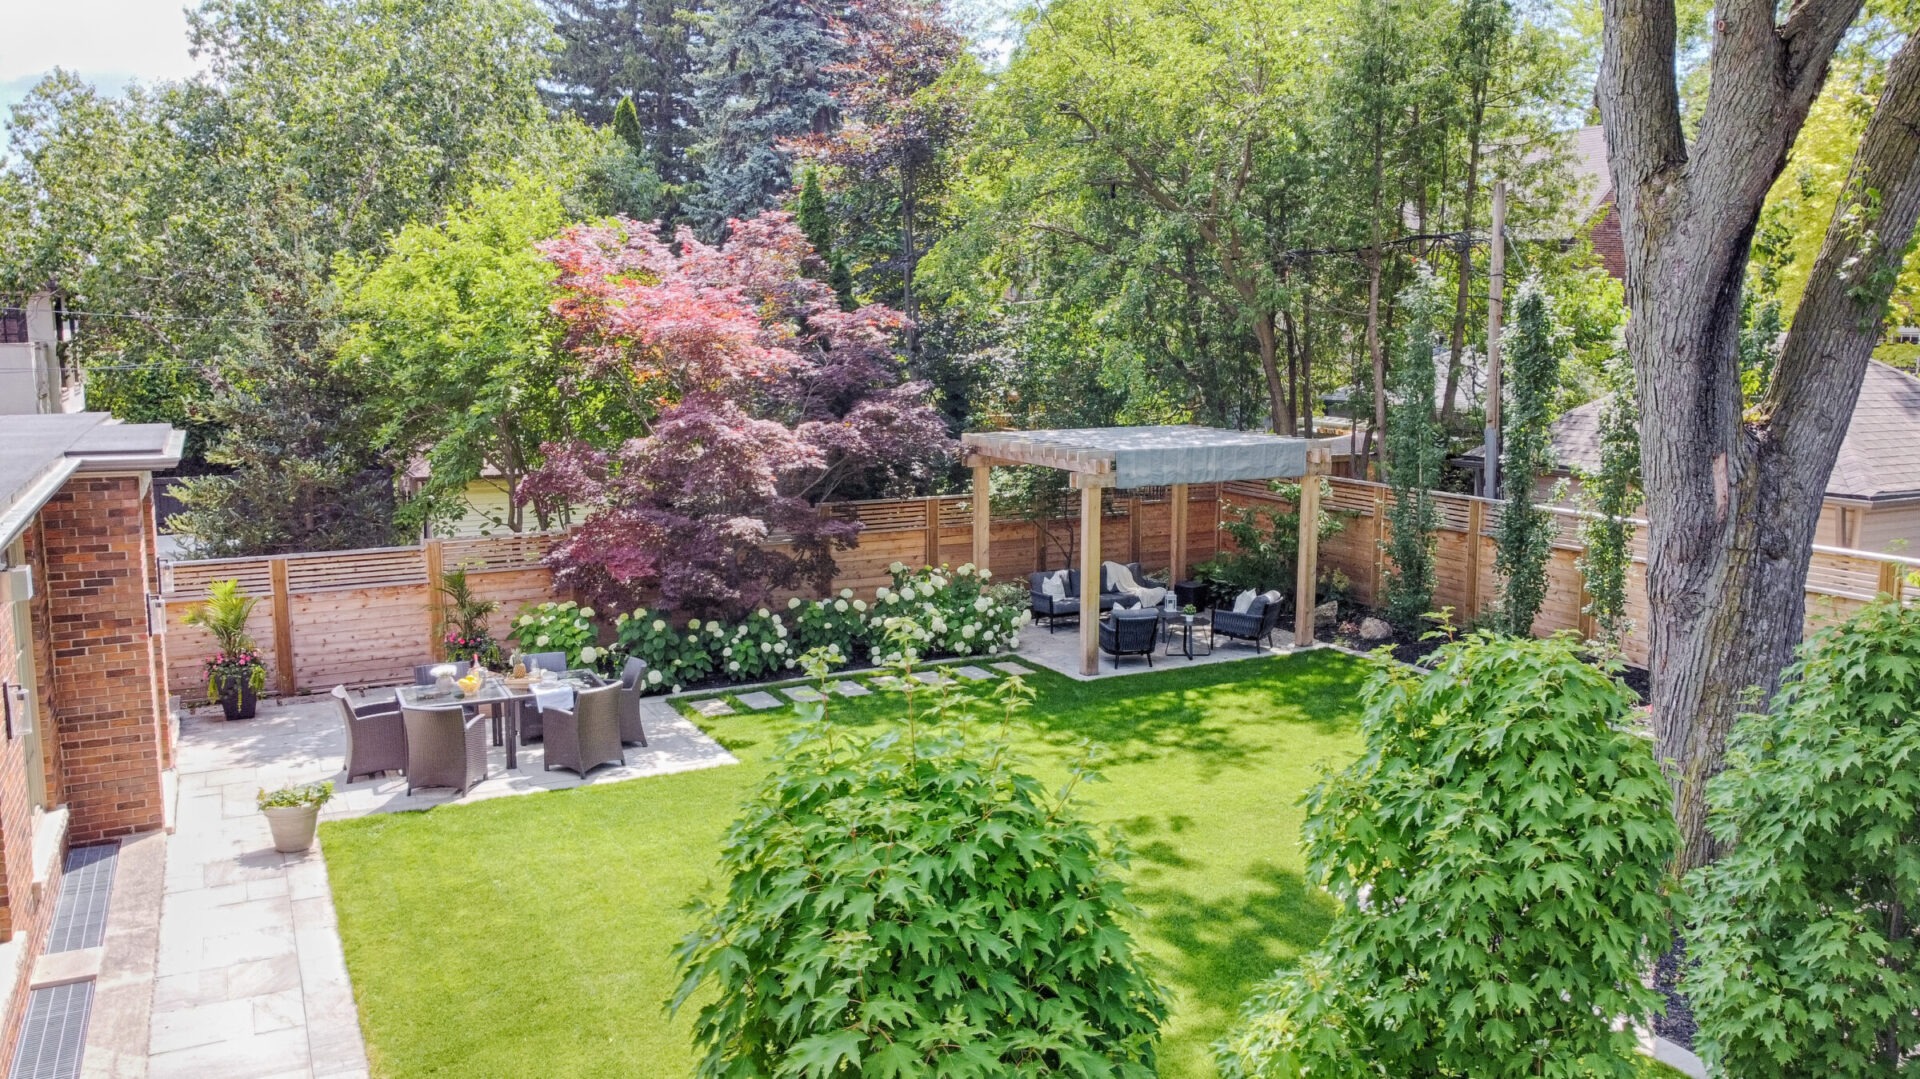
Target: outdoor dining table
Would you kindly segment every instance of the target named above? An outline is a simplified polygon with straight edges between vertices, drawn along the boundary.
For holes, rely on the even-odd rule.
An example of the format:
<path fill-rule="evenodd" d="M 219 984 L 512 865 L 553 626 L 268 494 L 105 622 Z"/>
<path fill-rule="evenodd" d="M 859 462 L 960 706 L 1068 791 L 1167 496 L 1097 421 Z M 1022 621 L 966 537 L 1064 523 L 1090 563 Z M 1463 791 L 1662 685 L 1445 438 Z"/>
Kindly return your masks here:
<path fill-rule="evenodd" d="M 536 679 L 524 685 L 514 685 L 499 674 L 489 674 L 482 686 L 470 693 L 456 688 L 448 690 L 435 685 L 409 685 L 396 687 L 396 696 L 403 707 L 487 706 L 501 720 L 507 770 L 517 770 L 519 702 L 531 699 L 540 707 L 571 707 L 577 690 L 610 684 L 607 679 L 592 670 L 570 669 L 545 680 Z"/>

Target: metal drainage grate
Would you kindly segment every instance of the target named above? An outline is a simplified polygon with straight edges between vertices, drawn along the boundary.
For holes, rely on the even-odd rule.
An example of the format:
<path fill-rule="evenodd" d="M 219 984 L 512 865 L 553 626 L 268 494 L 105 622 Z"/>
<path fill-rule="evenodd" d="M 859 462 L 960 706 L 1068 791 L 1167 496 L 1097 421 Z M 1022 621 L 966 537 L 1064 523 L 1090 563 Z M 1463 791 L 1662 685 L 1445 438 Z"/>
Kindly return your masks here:
<path fill-rule="evenodd" d="M 119 846 L 118 842 L 103 844 L 73 848 L 67 854 L 55 912 L 45 951 L 51 953 L 102 946 L 111 890 Z"/>
<path fill-rule="evenodd" d="M 31 990 L 27 1012 L 10 1073 L 11 1079 L 73 1079 L 79 1075 L 94 987 L 92 979 Z"/>

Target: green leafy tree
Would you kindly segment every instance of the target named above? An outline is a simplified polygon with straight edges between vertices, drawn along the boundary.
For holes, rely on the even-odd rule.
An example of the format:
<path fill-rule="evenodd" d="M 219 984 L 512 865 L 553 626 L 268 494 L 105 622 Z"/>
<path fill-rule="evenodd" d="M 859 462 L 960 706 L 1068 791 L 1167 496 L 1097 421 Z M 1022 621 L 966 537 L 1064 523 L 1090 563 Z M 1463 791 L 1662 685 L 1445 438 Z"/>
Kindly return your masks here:
<path fill-rule="evenodd" d="M 1521 286 L 1515 311 L 1514 331 L 1507 356 L 1511 400 L 1501 448 L 1502 485 L 1507 496 L 1496 534 L 1495 568 L 1504 581 L 1497 622 L 1503 633 L 1527 637 L 1546 595 L 1548 563 L 1556 530 L 1553 515 L 1535 502 L 1535 484 L 1552 469 L 1551 407 L 1559 382 L 1563 345 L 1546 296 L 1537 281 L 1529 280 Z"/>
<path fill-rule="evenodd" d="M 542 444 L 575 439 L 608 448 L 640 432 L 640 419 L 652 412 L 635 385 L 615 371 L 588 371 L 564 345 L 564 330 L 552 313 L 554 268 L 535 246 L 557 235 L 566 223 L 561 196 L 550 184 L 524 175 L 503 187 L 483 188 L 439 224 L 412 223 L 393 237 L 384 258 L 341 261 L 338 279 L 352 327 L 340 351 L 341 367 L 369 390 L 369 403 L 379 422 L 376 445 L 395 463 L 423 459 L 431 475 L 402 513 L 402 522 L 413 527 L 463 514 L 467 485 L 489 471 L 501 478 L 511 496 L 506 525 L 516 533 L 528 524 L 520 495 L 521 481 L 544 462 Z"/>
<path fill-rule="evenodd" d="M 1630 520 L 1639 507 L 1639 445 L 1638 418 L 1632 370 L 1624 355 L 1617 354 L 1607 371 L 1609 394 L 1600 416 L 1600 459 L 1598 472 L 1578 474 L 1583 505 L 1592 515 L 1581 523 L 1583 551 L 1577 563 L 1590 599 L 1583 613 L 1593 616 L 1601 644 L 1611 651 L 1629 629 L 1627 614 L 1627 586 L 1634 530 Z"/>
<path fill-rule="evenodd" d="M 1920 830 L 1914 807 L 1920 804 L 1920 724 L 1915 723 L 1914 702 L 1920 699 L 1920 610 L 1882 602 L 1802 645 L 1767 713 L 1743 717 L 1730 736 L 1725 770 L 1708 784 L 1709 827 L 1726 850 L 1720 860 L 1692 873 L 1689 952 L 1696 964 L 1683 983 L 1694 1010 L 1702 1053 L 1723 1075 L 1792 1077 L 1875 1077 L 1913 1074 L 1913 1048 L 1920 1043 L 1920 933 L 1913 914 L 1920 901 Z"/>
<path fill-rule="evenodd" d="M 1439 514 L 1431 492 L 1439 483 L 1444 454 L 1444 435 L 1435 417 L 1434 315 L 1437 309 L 1436 279 L 1425 270 L 1401 301 L 1406 313 L 1401 361 L 1394 366 L 1387 429 L 1387 477 L 1393 493 L 1386 552 L 1391 564 L 1386 581 L 1386 608 L 1389 618 L 1402 629 L 1417 626 L 1431 609 L 1435 585 L 1434 546 Z"/>
<path fill-rule="evenodd" d="M 1677 844 L 1666 785 L 1646 741 L 1630 728 L 1637 699 L 1620 682 L 1580 658 L 1571 639 L 1536 640 L 1477 634 L 1440 650 L 1429 673 L 1382 662 L 1363 691 L 1365 754 L 1309 791 L 1304 836 L 1310 872 L 1341 904 L 1324 945 L 1258 992 L 1220 1052 L 1228 1077 L 1577 1077 L 1638 1075 L 1634 1031 L 1616 1020 L 1647 1018 L 1660 1000 L 1641 980 L 1670 929 L 1666 870 Z"/>
<path fill-rule="evenodd" d="M 725 898 L 696 908 L 698 924 L 679 950 L 684 979 L 675 1008 L 703 989 L 713 995 L 694 1025 L 704 1053 L 699 1075 L 1092 1075 L 1150 1079 L 1166 1001 L 1137 959 L 1121 919 L 1128 910 L 1109 844 L 1080 818 L 1073 791 L 1089 774 L 1083 766 L 1056 795 L 1020 770 L 1009 730 L 1013 709 L 1031 693 L 1015 678 L 998 689 L 999 718 L 969 694 L 909 689 L 902 719 L 876 734 L 833 725 L 823 702 L 800 705 L 803 727 L 731 827 L 720 859 L 727 882 Z M 826 661 L 815 652 L 806 667 L 824 681 Z M 812 988 L 796 994 L 796 977 Z"/>

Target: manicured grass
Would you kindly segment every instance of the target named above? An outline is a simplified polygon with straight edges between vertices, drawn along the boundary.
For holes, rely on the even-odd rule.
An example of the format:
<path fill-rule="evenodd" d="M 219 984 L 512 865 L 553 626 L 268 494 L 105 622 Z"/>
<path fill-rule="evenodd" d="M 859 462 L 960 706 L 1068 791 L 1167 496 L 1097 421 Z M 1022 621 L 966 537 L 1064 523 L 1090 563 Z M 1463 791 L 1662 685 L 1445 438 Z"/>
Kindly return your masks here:
<path fill-rule="evenodd" d="M 692 1072 L 691 1010 L 669 1020 L 663 1004 L 677 985 L 670 951 L 691 925 L 682 906 L 711 886 L 722 834 L 788 728 L 785 715 L 742 714 L 701 723 L 742 759 L 743 765 L 626 783 L 327 824 L 322 834 L 346 951 L 376 1076 L 635 1076 L 676 1079 Z M 1085 787 L 1085 812 L 1121 826 L 1135 855 L 1128 876 L 1138 939 L 1175 1001 L 1162 1045 L 1162 1076 L 1213 1076 L 1208 1045 L 1222 1034 L 1251 987 L 1324 936 L 1332 906 L 1301 878 L 1299 797 L 1325 763 L 1340 764 L 1357 752 L 1355 695 L 1365 669 L 1352 657 L 1321 650 L 1300 656 L 1171 670 L 1087 684 L 1041 672 L 1029 679 L 1040 692 L 1024 745 L 1037 775 L 1058 779 L 1084 739 L 1104 744 L 1107 783 Z M 876 723 L 899 710 L 896 693 L 834 704 L 838 723 Z"/>

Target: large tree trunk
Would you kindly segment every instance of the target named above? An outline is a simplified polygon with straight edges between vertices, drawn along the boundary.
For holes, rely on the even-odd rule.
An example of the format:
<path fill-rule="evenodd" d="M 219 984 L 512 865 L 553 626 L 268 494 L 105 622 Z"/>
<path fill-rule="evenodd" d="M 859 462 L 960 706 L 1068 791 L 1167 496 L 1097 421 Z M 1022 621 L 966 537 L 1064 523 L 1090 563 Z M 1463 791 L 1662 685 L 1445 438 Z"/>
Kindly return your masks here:
<path fill-rule="evenodd" d="M 1441 423 L 1450 426 L 1454 417 L 1455 404 L 1465 347 L 1472 271 L 1472 233 L 1481 154 L 1480 133 L 1484 116 L 1484 102 L 1477 96 L 1467 134 L 1470 145 L 1465 182 L 1460 235 L 1457 241 L 1457 262 L 1458 278 L 1441 407 Z"/>
<path fill-rule="evenodd" d="M 1911 38 L 1894 61 L 1845 191 L 1877 191 L 1877 207 L 1859 195 L 1843 197 L 1788 334 L 1772 387 L 1749 417 L 1742 399 L 1736 349 L 1741 290 L 1758 213 L 1825 77 L 1833 50 L 1860 8 L 1859 0 L 1802 0 L 1779 27 L 1767 0 L 1738 0 L 1718 7 L 1709 96 L 1693 143 L 1682 139 L 1673 74 L 1675 27 L 1672 0 L 1604 0 L 1605 36 L 1599 92 L 1627 256 L 1628 340 L 1640 397 L 1643 477 L 1649 523 L 1648 585 L 1654 730 L 1682 832 L 1681 871 L 1710 861 L 1716 850 L 1705 828 L 1704 785 L 1721 767 L 1727 734 L 1738 714 L 1766 702 L 1801 635 L 1807 562 L 1821 501 L 1920 202 L 1920 59 Z"/>
<path fill-rule="evenodd" d="M 1259 356 L 1268 391 L 1272 430 L 1279 434 L 1292 434 L 1292 416 L 1288 401 L 1286 384 L 1278 365 L 1278 337 L 1274 313 L 1270 308 L 1259 312 L 1253 320 L 1253 328 L 1258 348 Z"/>

